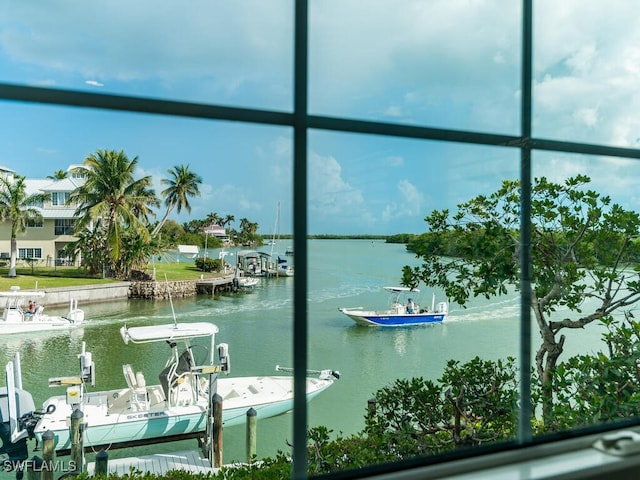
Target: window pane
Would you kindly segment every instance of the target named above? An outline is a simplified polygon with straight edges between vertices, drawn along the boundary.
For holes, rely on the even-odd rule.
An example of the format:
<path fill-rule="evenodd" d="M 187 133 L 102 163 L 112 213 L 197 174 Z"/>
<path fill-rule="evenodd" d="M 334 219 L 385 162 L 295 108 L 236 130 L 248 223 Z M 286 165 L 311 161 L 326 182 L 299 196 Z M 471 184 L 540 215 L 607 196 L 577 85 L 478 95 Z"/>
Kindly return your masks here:
<path fill-rule="evenodd" d="M 518 2 L 469 2 L 463 1 L 429 2 L 408 0 L 390 1 L 321 0 L 310 2 L 309 77 L 309 106 L 310 113 L 416 125 L 506 133 L 515 133 L 519 130 L 520 42 L 521 9 Z"/>
<path fill-rule="evenodd" d="M 563 2 L 560 9 L 555 1 L 534 2 L 534 119 L 533 132 L 536 137 L 637 148 L 640 125 L 636 114 L 640 100 L 637 83 L 640 55 L 638 49 L 640 34 L 636 28 L 629 28 L 629 19 L 636 17 L 636 6 L 631 2 L 618 2 L 615 8 L 603 3 L 574 0 Z"/>
<path fill-rule="evenodd" d="M 640 224 L 635 179 L 640 172 L 640 163 L 636 160 L 543 152 L 535 152 L 533 166 L 534 175 L 554 185 L 555 196 L 548 195 L 549 187 L 534 196 L 532 222 L 534 226 L 533 295 L 540 308 L 534 309 L 532 315 L 541 335 L 532 335 L 533 354 L 540 360 L 540 371 L 556 370 L 550 377 L 554 393 L 548 416 L 544 414 L 544 402 L 537 403 L 536 417 L 547 433 L 610 422 L 625 421 L 638 414 L 634 398 L 638 379 L 634 353 L 637 348 L 637 324 L 633 315 L 640 297 L 637 292 L 637 233 Z M 546 216 L 541 215 L 535 199 L 547 198 Z M 539 388 L 545 380 L 536 379 L 533 386 Z"/>
<path fill-rule="evenodd" d="M 168 2 L 132 6 L 129 2 L 117 1 L 106 4 L 38 4 L 30 1 L 0 6 L 2 33 L 0 40 L 0 81 L 87 91 L 275 109 L 290 109 L 292 104 L 292 2 L 288 0 L 241 0 L 232 2 L 216 1 L 196 1 L 187 7 L 181 4 Z"/>
<path fill-rule="evenodd" d="M 358 235 L 362 238 L 313 239 L 309 240 L 309 336 L 309 363 L 316 364 L 325 359 L 333 359 L 332 367 L 340 370 L 342 377 L 332 389 L 309 404 L 310 427 L 325 426 L 333 430 L 332 437 L 363 434 L 367 430 L 365 416 L 369 399 L 378 396 L 379 408 L 388 408 L 378 390 L 386 388 L 393 390 L 395 380 L 419 378 L 436 383 L 442 377 L 448 361 L 469 362 L 477 356 L 483 361 L 496 361 L 519 356 L 520 330 L 519 326 L 520 306 L 519 295 L 514 285 L 508 285 L 505 294 L 489 300 L 481 296 L 469 299 L 465 308 L 446 296 L 442 288 L 429 286 L 422 282 L 410 296 L 422 309 L 431 309 L 440 302 L 451 301 L 449 314 L 443 324 L 390 327 L 361 326 L 338 310 L 343 307 L 359 307 L 368 310 L 389 309 L 390 296 L 382 287 L 401 286 L 404 266 L 418 267 L 425 261 L 407 250 L 406 239 L 390 244 L 376 235 L 422 234 L 430 230 L 425 218 L 435 210 L 451 209 L 453 214 L 458 204 L 497 191 L 504 180 L 518 180 L 519 153 L 512 150 L 313 131 L 311 137 L 309 155 L 309 233 L 329 232 L 347 237 Z M 431 438 L 432 446 L 421 453 L 431 455 L 453 448 L 452 436 L 443 426 L 450 418 L 440 418 L 442 430 L 439 435 L 423 436 L 426 426 L 416 427 L 415 438 Z M 455 384 L 445 384 L 432 399 L 443 405 L 449 402 L 442 392 Z M 401 432 L 396 430 L 395 442 L 403 443 Z M 351 451 L 345 450 L 345 458 L 353 456 Z M 420 416 L 417 410 L 406 414 Z"/>

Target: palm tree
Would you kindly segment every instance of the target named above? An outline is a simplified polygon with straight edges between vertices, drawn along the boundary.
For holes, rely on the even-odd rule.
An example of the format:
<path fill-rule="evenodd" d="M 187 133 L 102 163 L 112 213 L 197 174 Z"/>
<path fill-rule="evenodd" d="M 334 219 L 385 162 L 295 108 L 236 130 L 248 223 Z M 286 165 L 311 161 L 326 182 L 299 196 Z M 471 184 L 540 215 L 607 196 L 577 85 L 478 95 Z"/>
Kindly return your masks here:
<path fill-rule="evenodd" d="M 110 267 L 114 269 L 116 274 L 121 273 L 119 266 L 126 231 L 133 230 L 140 234 L 142 239 L 149 241 L 150 237 L 148 228 L 150 215 L 152 214 L 151 207 L 158 207 L 160 203 L 151 187 L 151 176 L 146 176 L 136 180 L 134 176 L 138 158 L 129 159 L 123 151 L 98 150 L 97 152 L 86 157 L 81 168 L 86 172 L 86 182 L 70 194 L 69 203 L 78 205 L 75 214 L 79 218 L 76 224 L 76 231 L 81 231 L 87 227 L 91 227 L 98 220 L 102 220 L 107 242 L 107 257 L 111 259 Z"/>
<path fill-rule="evenodd" d="M 54 175 L 49 175 L 46 177 L 47 179 L 60 180 L 68 178 L 68 172 L 64 170 L 55 170 L 53 174 Z"/>
<path fill-rule="evenodd" d="M 205 224 L 206 226 L 213 225 L 220 225 L 223 219 L 215 212 L 211 212 L 206 216 L 205 220 Z"/>
<path fill-rule="evenodd" d="M 228 225 L 230 226 L 235 220 L 235 216 L 231 214 L 226 214 L 223 221 L 221 223 L 222 226 L 225 227 Z"/>
<path fill-rule="evenodd" d="M 191 212 L 191 206 L 189 203 L 189 197 L 200 196 L 199 186 L 202 182 L 202 178 L 189 170 L 189 166 L 179 165 L 181 166 L 174 166 L 173 170 L 168 170 L 169 178 L 163 178 L 160 182 L 168 187 L 160 193 L 165 199 L 166 212 L 163 218 L 155 227 L 151 236 L 155 236 L 162 227 L 171 212 L 175 208 L 179 214 L 183 208 L 189 213 Z"/>
<path fill-rule="evenodd" d="M 26 190 L 25 177 L 17 176 L 12 178 L 8 177 L 0 176 L 0 221 L 11 221 L 10 258 L 10 265 L 8 277 L 16 277 L 17 247 L 17 234 L 24 232 L 28 221 L 38 220 L 43 219 L 38 207 L 42 207 L 43 203 L 49 198 L 49 194 L 40 192 L 32 194 L 27 194 Z"/>

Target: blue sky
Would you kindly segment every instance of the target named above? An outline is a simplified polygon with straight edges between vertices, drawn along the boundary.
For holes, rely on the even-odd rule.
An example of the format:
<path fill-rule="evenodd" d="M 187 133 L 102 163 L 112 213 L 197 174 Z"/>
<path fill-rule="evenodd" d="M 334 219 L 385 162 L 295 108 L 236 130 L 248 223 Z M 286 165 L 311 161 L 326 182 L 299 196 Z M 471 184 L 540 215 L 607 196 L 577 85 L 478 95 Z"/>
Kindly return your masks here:
<path fill-rule="evenodd" d="M 193 1 L 87 2 L 21 0 L 0 5 L 0 82 L 288 111 L 292 108 L 293 0 L 197 0 Z M 438 127 L 517 135 L 519 126 L 520 2 L 500 0 L 310 0 L 309 109 L 310 113 Z M 281 232 L 291 232 L 291 130 L 283 128 L 3 102 L 0 106 L 0 164 L 30 177 L 42 177 L 81 161 L 98 149 L 122 150 L 139 159 L 140 175 L 152 175 L 158 192 L 161 180 L 174 165 L 187 164 L 204 178 L 201 197 L 192 200 L 192 218 L 201 218 L 211 211 L 259 222 L 261 233 L 273 233 L 277 204 L 281 202 Z M 419 233 L 425 230 L 424 218 L 432 209 L 449 208 L 476 195 L 495 191 L 502 179 L 518 177 L 518 152 L 493 148 L 313 131 L 309 138 L 309 232 L 314 233 L 363 234 Z M 534 133 L 536 137 L 637 147 L 640 131 L 640 20 L 633 1 L 543 0 L 534 2 Z M 534 156 L 534 173 L 559 181 L 577 172 L 591 175 L 594 187 L 630 209 L 640 210 L 636 187 L 637 162 L 537 152 Z M 189 218 L 184 214 L 174 218 L 181 222 Z"/>

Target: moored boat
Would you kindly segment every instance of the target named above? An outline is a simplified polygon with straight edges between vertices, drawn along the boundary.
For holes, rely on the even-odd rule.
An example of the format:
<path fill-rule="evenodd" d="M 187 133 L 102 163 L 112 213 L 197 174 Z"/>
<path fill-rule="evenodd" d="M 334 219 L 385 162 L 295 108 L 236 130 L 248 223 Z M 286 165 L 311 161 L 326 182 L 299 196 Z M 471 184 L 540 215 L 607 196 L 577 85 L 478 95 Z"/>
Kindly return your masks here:
<path fill-rule="evenodd" d="M 442 302 L 435 304 L 435 298 L 433 299 L 431 308 L 422 308 L 411 299 L 413 298 L 408 298 L 406 303 L 401 302 L 401 297 L 412 293 L 419 293 L 419 289 L 413 289 L 406 287 L 382 287 L 391 294 L 391 300 L 389 308 L 382 310 L 368 310 L 361 307 L 342 307 L 338 310 L 359 324 L 369 326 L 382 326 L 386 327 L 399 326 L 408 326 L 435 323 L 440 323 L 444 321 L 448 312 L 448 302 Z"/>
<path fill-rule="evenodd" d="M 148 385 L 142 372 L 136 372 L 130 364 L 123 365 L 123 374 L 126 385 L 118 389 L 102 391 L 87 391 L 95 382 L 95 369 L 90 352 L 86 352 L 84 346 L 80 356 L 80 376 L 49 379 L 50 386 L 67 386 L 66 395 L 52 396 L 44 402 L 42 412 L 35 416 L 37 420 L 22 419 L 31 435 L 40 441 L 47 430 L 53 432 L 57 451 L 67 451 L 71 446 L 69 424 L 72 411 L 79 410 L 83 413 L 83 446 L 96 448 L 119 447 L 203 436 L 208 427 L 210 407 L 213 395 L 221 395 L 223 408 L 222 419 L 225 427 L 245 422 L 247 410 L 253 407 L 261 420 L 287 412 L 293 408 L 293 376 L 287 375 L 218 378 L 221 373 L 228 374 L 230 369 L 228 346 L 222 343 L 217 346 L 219 361 L 214 364 L 216 325 L 204 322 L 120 328 L 121 337 L 126 344 L 157 343 L 167 344 L 170 351 L 165 367 L 158 374 L 159 384 Z M 310 400 L 333 384 L 339 373 L 326 369 L 306 378 L 307 399 Z M 209 339 L 207 358 L 197 363 L 192 346 L 194 339 Z"/>

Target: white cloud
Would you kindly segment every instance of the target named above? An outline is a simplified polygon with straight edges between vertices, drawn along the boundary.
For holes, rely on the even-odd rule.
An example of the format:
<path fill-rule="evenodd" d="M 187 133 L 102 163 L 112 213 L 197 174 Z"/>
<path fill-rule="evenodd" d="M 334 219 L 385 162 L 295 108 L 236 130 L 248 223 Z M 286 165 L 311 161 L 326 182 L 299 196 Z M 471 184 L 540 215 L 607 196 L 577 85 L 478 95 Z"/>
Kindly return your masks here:
<path fill-rule="evenodd" d="M 314 215 L 331 216 L 338 214 L 352 216 L 363 210 L 365 205 L 363 196 L 361 191 L 353 187 L 342 178 L 342 168 L 336 159 L 330 156 L 324 157 L 312 152 L 309 158 L 309 206 Z"/>

